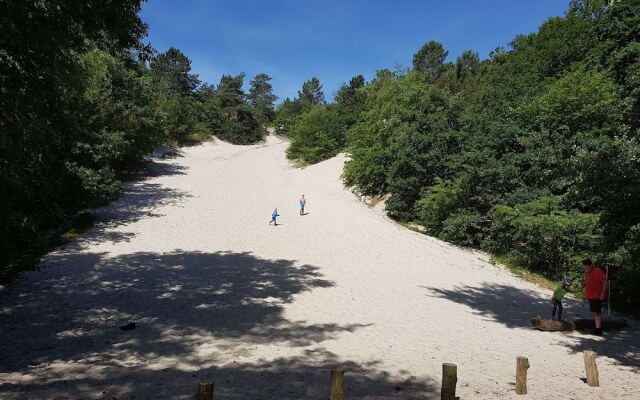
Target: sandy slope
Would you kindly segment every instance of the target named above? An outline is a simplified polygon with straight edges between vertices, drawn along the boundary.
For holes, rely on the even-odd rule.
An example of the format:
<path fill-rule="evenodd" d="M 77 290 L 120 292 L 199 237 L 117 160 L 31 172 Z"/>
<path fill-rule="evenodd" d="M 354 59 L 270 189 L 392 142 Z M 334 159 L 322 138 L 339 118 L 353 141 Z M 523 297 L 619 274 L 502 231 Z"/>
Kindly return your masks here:
<path fill-rule="evenodd" d="M 216 399 L 326 399 L 331 368 L 345 368 L 347 399 L 439 398 L 441 364 L 447 362 L 458 364 L 458 394 L 462 399 L 489 398 L 524 398 L 514 394 L 516 356 L 529 356 L 529 399 L 640 399 L 640 340 L 637 321 L 629 331 L 608 333 L 604 339 L 578 333 L 543 333 L 528 328 L 529 317 L 550 314 L 549 293 L 520 280 L 499 267 L 488 264 L 486 255 L 462 249 L 402 228 L 386 219 L 379 208 L 370 209 L 341 185 L 339 178 L 344 160 L 342 156 L 305 169 L 293 169 L 283 156 L 287 143 L 271 136 L 264 145 L 241 147 L 219 142 L 185 149 L 179 158 L 155 161 L 151 178 L 127 184 L 124 196 L 98 213 L 101 223 L 77 241 L 44 257 L 39 271 L 25 274 L 20 280 L 0 290 L 0 399 L 158 399 L 191 398 L 200 381 L 214 381 Z M 582 351 L 590 348 L 597 352 L 602 387 L 590 388 L 584 382 Z M 569 300 L 565 309 L 566 317 L 589 316 L 585 304 Z M 273 206 L 280 210 L 279 227 L 267 225 Z M 308 215 L 298 216 L 297 200 L 305 193 Z M 134 320 L 139 328 L 124 332 L 117 326 Z"/>

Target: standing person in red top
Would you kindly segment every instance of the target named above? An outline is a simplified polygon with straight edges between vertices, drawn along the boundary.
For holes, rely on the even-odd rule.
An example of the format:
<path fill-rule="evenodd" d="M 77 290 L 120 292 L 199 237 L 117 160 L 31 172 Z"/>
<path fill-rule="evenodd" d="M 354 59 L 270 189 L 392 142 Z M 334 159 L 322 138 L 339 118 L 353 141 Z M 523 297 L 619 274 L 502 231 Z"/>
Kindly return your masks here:
<path fill-rule="evenodd" d="M 585 289 L 585 296 L 590 305 L 590 311 L 594 312 L 595 328 L 594 334 L 599 336 L 603 335 L 601 312 L 603 300 L 605 299 L 606 287 L 606 274 L 598 267 L 593 265 L 592 261 L 590 259 L 586 259 L 582 262 L 585 267 L 585 277 L 583 285 L 583 289 Z"/>

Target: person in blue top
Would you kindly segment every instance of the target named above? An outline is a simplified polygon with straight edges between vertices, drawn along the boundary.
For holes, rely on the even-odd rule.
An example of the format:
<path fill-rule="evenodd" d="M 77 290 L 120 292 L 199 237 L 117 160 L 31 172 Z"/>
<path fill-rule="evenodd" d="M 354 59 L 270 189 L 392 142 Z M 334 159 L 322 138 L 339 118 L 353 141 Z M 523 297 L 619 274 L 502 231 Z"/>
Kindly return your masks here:
<path fill-rule="evenodd" d="M 275 227 L 276 225 L 277 227 L 277 221 L 276 219 L 279 215 L 277 211 L 277 207 L 276 209 L 275 207 L 271 215 L 271 219 L 269 223 L 269 224 L 273 223 Z"/>
<path fill-rule="evenodd" d="M 552 315 L 552 320 L 555 320 L 556 310 L 558 311 L 558 320 L 562 320 L 562 313 L 563 309 L 562 300 L 566 294 L 569 290 L 571 284 L 571 280 L 565 278 L 560 286 L 553 292 L 552 301 L 553 306 Z"/>
<path fill-rule="evenodd" d="M 304 215 L 304 211 L 306 203 L 306 200 L 303 194 L 301 198 L 299 201 L 300 211 L 300 215 Z"/>

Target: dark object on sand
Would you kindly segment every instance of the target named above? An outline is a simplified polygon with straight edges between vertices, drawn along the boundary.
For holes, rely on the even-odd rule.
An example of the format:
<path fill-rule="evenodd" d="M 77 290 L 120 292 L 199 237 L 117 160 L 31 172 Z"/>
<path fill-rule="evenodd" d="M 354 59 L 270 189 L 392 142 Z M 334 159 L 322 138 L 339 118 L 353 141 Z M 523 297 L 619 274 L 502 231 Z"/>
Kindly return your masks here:
<path fill-rule="evenodd" d="M 135 323 L 133 322 L 129 322 L 128 324 L 120 326 L 119 328 L 124 331 L 132 330 L 136 328 L 137 327 Z"/>
<path fill-rule="evenodd" d="M 533 328 L 543 331 L 561 331 L 584 330 L 591 330 L 595 329 L 595 323 L 593 319 L 580 319 L 569 321 L 561 321 L 544 319 L 540 316 L 536 316 L 530 321 Z M 624 328 L 629 326 L 626 320 L 602 320 L 602 327 L 604 330 L 619 329 Z"/>

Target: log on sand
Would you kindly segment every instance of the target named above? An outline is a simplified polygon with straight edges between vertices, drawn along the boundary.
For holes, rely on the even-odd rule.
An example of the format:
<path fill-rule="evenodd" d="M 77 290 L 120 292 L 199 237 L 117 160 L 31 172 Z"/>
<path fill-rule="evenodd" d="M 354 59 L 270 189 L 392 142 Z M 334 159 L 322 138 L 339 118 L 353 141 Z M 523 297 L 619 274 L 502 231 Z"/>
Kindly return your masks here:
<path fill-rule="evenodd" d="M 561 331 L 586 330 L 595 329 L 595 323 L 593 319 L 580 319 L 568 321 L 561 321 L 544 319 L 540 316 L 536 316 L 530 321 L 533 328 L 543 331 Z M 621 329 L 629 326 L 626 320 L 602 320 L 602 327 L 604 330 Z"/>

